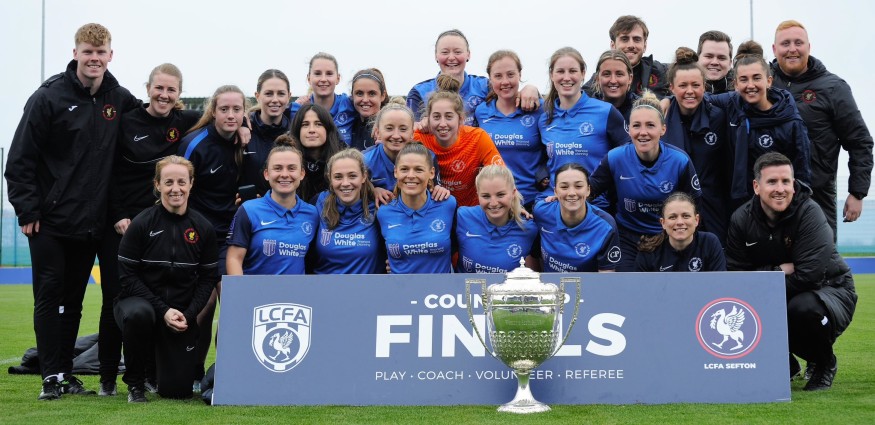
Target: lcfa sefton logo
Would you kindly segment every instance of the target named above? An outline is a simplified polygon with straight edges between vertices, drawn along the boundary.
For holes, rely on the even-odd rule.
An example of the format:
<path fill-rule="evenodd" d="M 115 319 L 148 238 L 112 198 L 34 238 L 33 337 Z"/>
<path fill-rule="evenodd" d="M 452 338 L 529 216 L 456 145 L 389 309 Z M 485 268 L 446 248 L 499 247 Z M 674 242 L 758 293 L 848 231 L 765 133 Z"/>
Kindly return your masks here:
<path fill-rule="evenodd" d="M 289 371 L 300 363 L 306 355 L 310 347 L 312 309 L 308 306 L 286 303 L 276 303 L 255 307 L 253 317 L 252 346 L 254 354 L 260 363 L 270 371 L 280 373 Z"/>
<path fill-rule="evenodd" d="M 734 298 L 721 298 L 710 302 L 699 312 L 696 323 L 697 337 L 700 344 L 705 350 L 714 356 L 723 359 L 735 359 L 743 357 L 751 353 L 759 343 L 762 333 L 762 324 L 760 318 L 756 312 L 747 302 Z"/>

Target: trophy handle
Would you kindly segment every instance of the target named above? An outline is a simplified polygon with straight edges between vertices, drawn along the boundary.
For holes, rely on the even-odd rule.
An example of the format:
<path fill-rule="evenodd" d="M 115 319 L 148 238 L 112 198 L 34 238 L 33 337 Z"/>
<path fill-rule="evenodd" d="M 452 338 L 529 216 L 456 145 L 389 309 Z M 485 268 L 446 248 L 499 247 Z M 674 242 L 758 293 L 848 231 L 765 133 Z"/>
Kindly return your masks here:
<path fill-rule="evenodd" d="M 573 316 L 565 333 L 560 344 L 558 344 L 556 349 L 551 356 L 557 353 L 565 343 L 578 317 L 579 307 L 581 300 L 581 281 L 580 277 L 563 277 L 560 281 L 560 290 L 563 294 L 564 298 L 565 290 L 565 283 L 572 283 L 576 284 L 576 295 L 574 305 Z M 560 306 L 560 313 L 564 313 L 564 299 Z M 470 310 L 470 303 L 469 308 Z"/>
<path fill-rule="evenodd" d="M 486 298 L 487 283 L 485 279 L 466 279 L 465 282 L 468 317 L 477 337 L 487 352 L 494 358 L 499 359 L 494 352 L 488 347 L 475 322 L 473 312 L 473 302 L 471 294 L 471 285 L 478 284 L 480 285 L 482 290 L 481 297 L 481 302 L 485 307 Z"/>

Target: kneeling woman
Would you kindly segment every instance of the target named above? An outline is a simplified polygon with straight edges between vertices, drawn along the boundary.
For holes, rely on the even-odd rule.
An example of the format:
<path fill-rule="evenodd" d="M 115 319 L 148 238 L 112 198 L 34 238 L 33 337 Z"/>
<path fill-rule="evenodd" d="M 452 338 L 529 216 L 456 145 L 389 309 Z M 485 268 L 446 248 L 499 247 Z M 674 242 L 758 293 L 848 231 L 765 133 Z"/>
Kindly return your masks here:
<path fill-rule="evenodd" d="M 385 274 L 385 252 L 382 239 L 376 221 L 376 214 L 374 188 L 370 181 L 362 153 L 355 149 L 351 148 L 340 151 L 328 160 L 326 175 L 330 188 L 319 195 L 316 204 L 317 213 L 320 219 L 318 236 L 314 241 L 310 258 L 316 263 L 312 271 L 317 274 Z"/>
<path fill-rule="evenodd" d="M 157 365 L 158 394 L 164 397 L 181 398 L 191 397 L 197 353 L 192 347 L 197 345 L 199 329 L 195 319 L 206 304 L 219 279 L 217 264 L 218 249 L 212 224 L 197 212 L 188 207 L 188 198 L 193 182 L 194 169 L 190 162 L 178 156 L 168 156 L 157 163 L 154 185 L 161 202 L 136 216 L 125 233 L 119 247 L 119 267 L 121 292 L 114 308 L 114 314 L 123 334 L 126 369 L 123 380 L 129 387 L 128 401 L 133 402 L 146 402 L 144 383 L 147 351 L 154 348 Z"/>
<path fill-rule="evenodd" d="M 228 237 L 227 270 L 228 275 L 257 274 L 267 275 L 290 274 L 305 274 L 305 255 L 314 236 L 318 220 L 315 207 L 304 202 L 295 193 L 304 176 L 302 153 L 291 145 L 294 141 L 288 136 L 280 136 L 270 153 L 263 173 L 271 188 L 263 197 L 244 202 L 235 214 Z"/>
<path fill-rule="evenodd" d="M 694 199 L 686 192 L 674 192 L 663 203 L 660 221 L 664 232 L 649 238 L 645 237 L 639 244 L 639 253 L 636 259 L 636 272 L 673 272 L 726 271 L 726 263 L 721 243 L 713 233 L 697 231 L 700 219 Z"/>
<path fill-rule="evenodd" d="M 398 154 L 394 172 L 397 182 L 395 189 L 396 197 L 393 201 L 379 209 L 377 215 L 382 235 L 385 239 L 391 273 L 451 273 L 452 235 L 457 200 L 451 196 L 443 201 L 433 201 L 430 189 L 435 175 L 435 169 L 429 152 L 421 143 L 407 143 Z"/>
<path fill-rule="evenodd" d="M 602 210 L 586 201 L 590 193 L 589 174 L 583 165 L 571 162 L 560 166 L 554 177 L 557 202 L 538 201 L 534 209 L 535 220 L 540 227 L 542 270 L 546 272 L 614 272 L 621 258 L 617 227 L 612 217 Z"/>
<path fill-rule="evenodd" d="M 535 221 L 524 219 L 522 215 L 523 207 L 521 194 L 517 191 L 513 174 L 506 166 L 490 165 L 482 168 L 475 180 L 480 206 L 460 207 L 457 211 L 456 237 L 459 245 L 459 263 L 456 269 L 462 273 L 505 273 L 518 267 L 520 258 L 526 258 L 531 265 L 533 261 L 528 258 L 538 233 Z"/>

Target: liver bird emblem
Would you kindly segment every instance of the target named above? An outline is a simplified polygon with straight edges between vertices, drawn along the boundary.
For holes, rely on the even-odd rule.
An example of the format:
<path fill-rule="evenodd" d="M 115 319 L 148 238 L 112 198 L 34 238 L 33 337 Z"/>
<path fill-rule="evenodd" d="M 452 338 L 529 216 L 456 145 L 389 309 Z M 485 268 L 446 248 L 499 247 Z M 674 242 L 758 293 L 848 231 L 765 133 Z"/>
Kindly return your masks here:
<path fill-rule="evenodd" d="M 740 329 L 745 320 L 745 314 L 744 310 L 738 310 L 736 306 L 733 306 L 731 311 L 727 316 L 725 309 L 721 309 L 712 314 L 710 324 L 710 328 L 715 329 L 723 336 L 723 340 L 719 343 L 711 343 L 715 346 L 721 349 L 723 344 L 731 337 L 737 344 L 735 347 L 730 348 L 730 350 L 736 350 L 743 347 L 744 334 Z"/>
<path fill-rule="evenodd" d="M 279 332 L 273 334 L 270 339 L 269 344 L 277 353 L 273 356 L 269 358 L 277 362 L 276 358 L 281 354 L 285 356 L 284 361 L 290 359 L 290 346 L 295 336 L 289 331 L 284 332 L 281 336 Z"/>

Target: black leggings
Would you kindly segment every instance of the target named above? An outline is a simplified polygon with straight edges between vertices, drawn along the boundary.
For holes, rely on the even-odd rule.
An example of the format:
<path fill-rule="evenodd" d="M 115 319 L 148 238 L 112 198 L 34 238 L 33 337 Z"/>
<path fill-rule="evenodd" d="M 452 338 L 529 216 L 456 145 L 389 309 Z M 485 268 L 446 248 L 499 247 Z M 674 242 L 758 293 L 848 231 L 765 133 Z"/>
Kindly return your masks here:
<path fill-rule="evenodd" d="M 139 297 L 130 297 L 116 301 L 114 313 L 117 324 L 122 330 L 126 368 L 123 381 L 130 386 L 143 386 L 149 350 L 154 350 L 156 363 L 158 394 L 168 398 L 190 398 L 192 394 L 192 383 L 195 377 L 195 367 L 197 360 L 198 325 L 192 322 L 184 333 L 176 333 L 166 326 L 163 317 L 159 317 L 150 303 Z"/>

